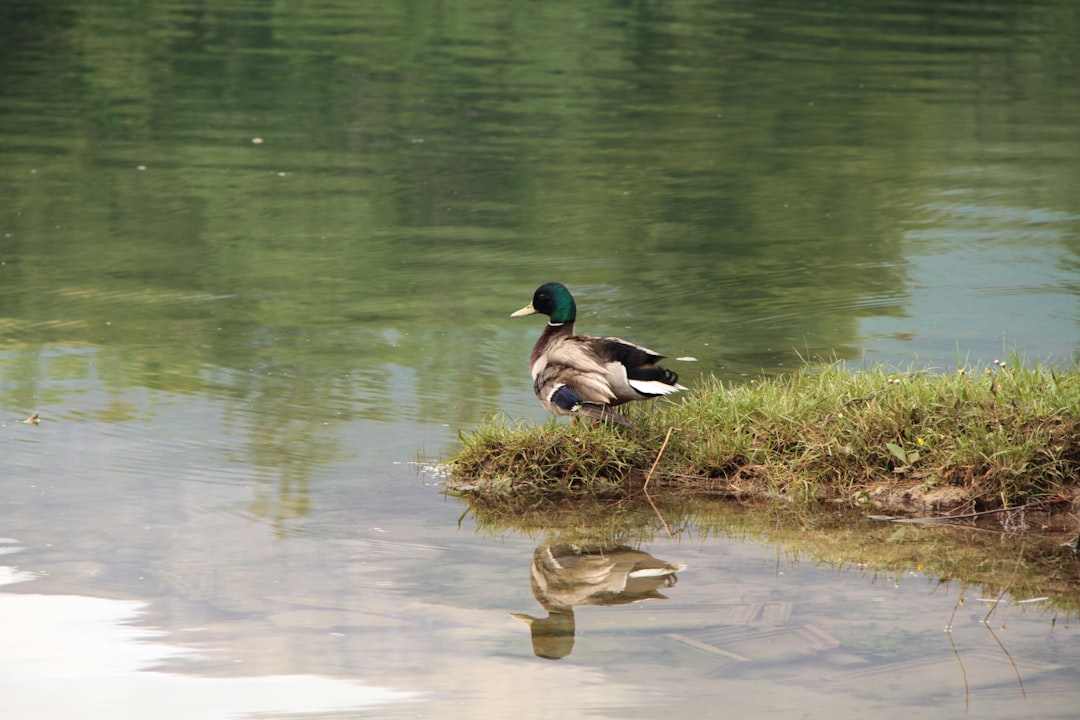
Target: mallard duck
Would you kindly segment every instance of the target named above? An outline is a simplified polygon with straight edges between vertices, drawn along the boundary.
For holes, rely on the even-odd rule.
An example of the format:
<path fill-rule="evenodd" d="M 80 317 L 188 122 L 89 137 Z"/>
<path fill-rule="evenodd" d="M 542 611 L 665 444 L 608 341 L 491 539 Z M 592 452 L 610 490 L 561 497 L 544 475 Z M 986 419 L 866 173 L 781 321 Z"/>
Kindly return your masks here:
<path fill-rule="evenodd" d="M 570 291 L 563 284 L 551 282 L 541 286 L 535 291 L 531 304 L 511 314 L 511 318 L 539 313 L 549 316 L 549 322 L 533 348 L 530 363 L 535 392 L 542 405 L 554 415 L 581 416 L 634 428 L 633 424 L 611 408 L 633 400 L 643 400 L 687 389 L 677 383 L 677 373 L 656 364 L 663 356 L 643 347 L 618 338 L 575 335 L 576 305 Z"/>

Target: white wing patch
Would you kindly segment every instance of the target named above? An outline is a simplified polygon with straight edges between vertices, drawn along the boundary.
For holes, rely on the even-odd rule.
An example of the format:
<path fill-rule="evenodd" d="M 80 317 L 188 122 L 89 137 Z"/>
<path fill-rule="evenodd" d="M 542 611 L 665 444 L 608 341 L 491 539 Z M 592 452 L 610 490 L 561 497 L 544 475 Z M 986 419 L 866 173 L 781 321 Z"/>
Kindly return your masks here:
<path fill-rule="evenodd" d="M 664 395 L 684 390 L 687 388 L 677 384 L 672 385 L 659 381 L 648 381 L 629 379 L 627 381 L 630 386 L 640 393 L 648 395 Z"/>
<path fill-rule="evenodd" d="M 618 362 L 609 362 L 606 367 L 607 373 L 607 378 L 616 397 L 622 402 L 639 399 L 639 395 L 655 396 L 668 394 L 687 389 L 680 385 L 670 385 L 661 381 L 653 380 L 637 380 L 628 378 L 626 367 Z"/>

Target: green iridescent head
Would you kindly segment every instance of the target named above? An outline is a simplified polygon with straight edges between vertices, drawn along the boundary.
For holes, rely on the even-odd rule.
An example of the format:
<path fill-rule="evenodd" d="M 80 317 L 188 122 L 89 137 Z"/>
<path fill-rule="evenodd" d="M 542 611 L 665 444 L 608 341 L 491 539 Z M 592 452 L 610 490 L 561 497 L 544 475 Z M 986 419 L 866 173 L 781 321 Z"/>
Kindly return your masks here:
<path fill-rule="evenodd" d="M 512 313 L 511 317 L 519 317 L 537 313 L 549 316 L 551 323 L 558 324 L 576 321 L 576 305 L 570 292 L 564 285 L 554 282 L 549 282 L 539 287 L 535 292 L 531 303 L 517 312 Z"/>

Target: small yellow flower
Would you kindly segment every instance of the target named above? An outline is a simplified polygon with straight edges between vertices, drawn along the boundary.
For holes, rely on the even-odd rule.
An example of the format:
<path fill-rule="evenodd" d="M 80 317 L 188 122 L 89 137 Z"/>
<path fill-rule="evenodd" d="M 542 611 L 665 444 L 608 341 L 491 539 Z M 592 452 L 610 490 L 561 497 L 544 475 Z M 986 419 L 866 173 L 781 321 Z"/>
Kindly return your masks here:
<path fill-rule="evenodd" d="M 923 446 L 925 444 L 925 440 L 921 437 L 917 437 L 916 441 L 919 446 Z"/>

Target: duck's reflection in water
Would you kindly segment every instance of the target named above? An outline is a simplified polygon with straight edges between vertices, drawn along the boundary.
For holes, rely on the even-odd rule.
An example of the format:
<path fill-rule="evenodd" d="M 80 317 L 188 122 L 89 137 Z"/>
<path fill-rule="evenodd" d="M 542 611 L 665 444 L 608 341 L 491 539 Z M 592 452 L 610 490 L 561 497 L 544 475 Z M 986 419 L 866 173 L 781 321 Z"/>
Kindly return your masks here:
<path fill-rule="evenodd" d="M 533 595 L 547 612 L 547 617 L 539 618 L 517 613 L 512 615 L 530 625 L 534 654 L 539 657 L 554 659 L 566 657 L 573 651 L 575 634 L 574 606 L 582 605 L 622 605 L 652 599 L 667 599 L 658 589 L 672 587 L 677 581 L 676 573 L 685 569 L 685 565 L 664 562 L 645 552 L 620 545 L 555 543 L 541 545 L 535 550 L 530 570 Z"/>

